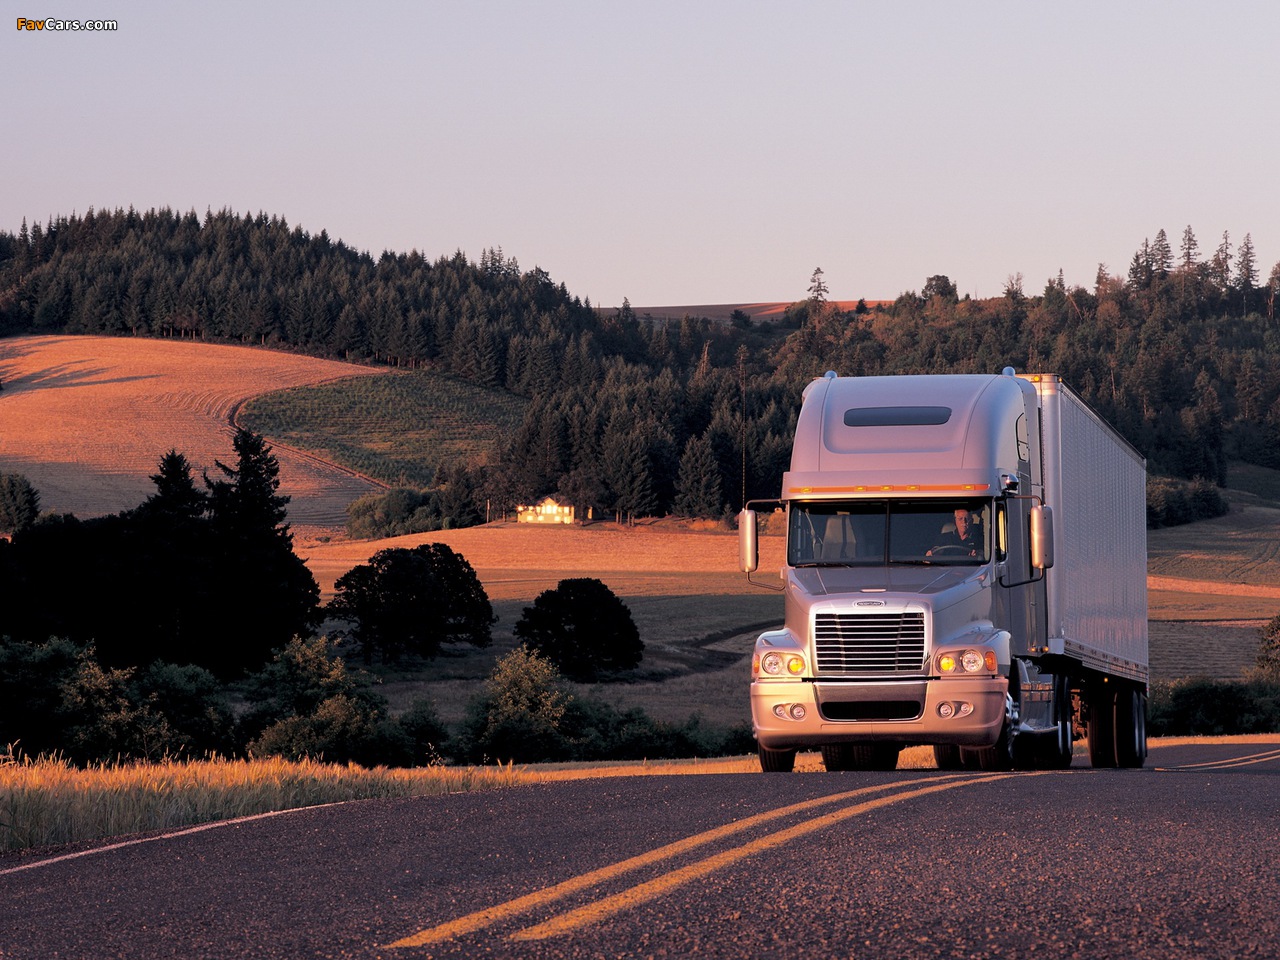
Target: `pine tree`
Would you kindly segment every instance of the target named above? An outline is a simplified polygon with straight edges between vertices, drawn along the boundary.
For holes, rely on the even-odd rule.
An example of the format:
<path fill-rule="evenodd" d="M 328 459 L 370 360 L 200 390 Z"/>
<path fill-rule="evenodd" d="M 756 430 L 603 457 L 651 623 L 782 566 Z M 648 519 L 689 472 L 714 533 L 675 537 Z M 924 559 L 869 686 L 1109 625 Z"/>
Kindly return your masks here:
<path fill-rule="evenodd" d="M 141 511 L 173 521 L 193 521 L 203 516 L 208 504 L 206 495 L 196 487 L 191 472 L 191 467 L 185 456 L 172 448 L 159 460 L 159 473 L 149 476 L 157 490 L 142 506 Z"/>
<path fill-rule="evenodd" d="M 205 482 L 209 491 L 210 511 L 215 524 L 225 533 L 235 538 L 253 541 L 279 539 L 287 546 L 293 542 L 286 518 L 290 497 L 279 494 L 279 463 L 262 436 L 240 427 L 233 438 L 233 448 L 237 455 L 236 465 L 232 467 L 215 460 L 215 465 L 224 478 L 211 481 L 205 473 Z"/>
<path fill-rule="evenodd" d="M 718 517 L 724 505 L 720 472 L 709 439 L 705 435 L 691 438 L 686 445 L 680 463 L 673 511 L 678 515 L 688 517 Z"/>
<path fill-rule="evenodd" d="M 25 476 L 18 474 L 0 474 L 0 533 L 19 533 L 33 525 L 39 515 L 40 498 L 38 493 Z"/>
<path fill-rule="evenodd" d="M 1251 235 L 1247 232 L 1237 252 L 1236 285 L 1237 292 L 1240 297 L 1242 315 L 1247 315 L 1254 295 L 1257 278 L 1256 257 Z"/>

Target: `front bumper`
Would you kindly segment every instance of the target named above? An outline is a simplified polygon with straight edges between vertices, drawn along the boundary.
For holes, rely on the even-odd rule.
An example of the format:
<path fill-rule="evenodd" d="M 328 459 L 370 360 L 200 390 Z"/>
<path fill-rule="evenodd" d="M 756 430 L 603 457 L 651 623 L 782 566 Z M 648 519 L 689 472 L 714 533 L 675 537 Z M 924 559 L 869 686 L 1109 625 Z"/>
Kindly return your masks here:
<path fill-rule="evenodd" d="M 844 681 L 753 681 L 750 689 L 754 730 L 759 744 L 771 748 L 808 748 L 848 742 L 890 741 L 905 744 L 951 744 L 981 748 L 995 744 L 1005 717 L 1008 680 L 999 677 L 872 682 Z M 781 706 L 785 714 L 793 703 L 803 707 L 804 719 L 779 718 L 774 708 Z M 953 716 L 943 717 L 939 710 L 945 702 L 956 708 Z M 966 715 L 960 715 L 960 704 L 969 704 L 973 710 Z"/>

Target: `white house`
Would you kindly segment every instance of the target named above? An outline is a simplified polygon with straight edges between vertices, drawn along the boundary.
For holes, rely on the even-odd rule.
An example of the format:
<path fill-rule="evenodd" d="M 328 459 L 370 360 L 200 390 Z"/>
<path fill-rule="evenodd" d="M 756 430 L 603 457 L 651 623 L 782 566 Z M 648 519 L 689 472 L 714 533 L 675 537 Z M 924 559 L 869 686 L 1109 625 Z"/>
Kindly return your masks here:
<path fill-rule="evenodd" d="M 574 507 L 570 505 L 562 505 L 555 498 L 548 496 L 534 506 L 517 505 L 517 521 L 521 523 L 558 523 L 569 524 L 574 522 Z"/>

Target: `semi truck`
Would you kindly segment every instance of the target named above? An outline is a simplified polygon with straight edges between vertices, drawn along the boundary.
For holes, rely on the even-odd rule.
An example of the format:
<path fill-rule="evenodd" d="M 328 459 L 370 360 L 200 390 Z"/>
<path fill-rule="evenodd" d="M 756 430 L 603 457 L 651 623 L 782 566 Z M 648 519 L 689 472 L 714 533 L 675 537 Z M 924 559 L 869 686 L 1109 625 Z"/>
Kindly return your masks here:
<path fill-rule="evenodd" d="M 1145 459 L 1054 374 L 1016 374 L 1008 367 L 1001 374 L 841 377 L 830 371 L 805 387 L 789 465 L 777 500 L 748 502 L 739 517 L 740 565 L 750 578 L 759 566 L 759 519 L 786 524 L 786 556 L 780 572 L 785 623 L 758 636 L 753 650 L 750 701 L 760 765 L 764 772 L 791 772 L 798 751 L 819 749 L 827 770 L 893 769 L 906 745 L 930 745 L 940 769 L 1066 768 L 1072 764 L 1076 739 L 1086 739 L 1093 767 L 1142 767 L 1147 754 L 1145 720 L 1149 677 L 1146 586 Z"/>

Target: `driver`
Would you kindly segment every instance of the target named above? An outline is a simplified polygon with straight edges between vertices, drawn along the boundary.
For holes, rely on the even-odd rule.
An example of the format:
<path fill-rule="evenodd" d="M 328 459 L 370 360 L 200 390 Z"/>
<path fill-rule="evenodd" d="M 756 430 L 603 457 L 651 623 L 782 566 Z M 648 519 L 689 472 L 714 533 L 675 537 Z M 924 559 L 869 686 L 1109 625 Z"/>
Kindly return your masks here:
<path fill-rule="evenodd" d="M 965 508 L 959 508 L 954 511 L 954 530 L 942 534 L 940 542 L 927 552 L 925 556 L 933 556 L 935 552 L 944 548 L 953 548 L 947 552 L 954 554 L 966 554 L 972 557 L 978 557 L 981 544 L 976 520 L 972 512 Z"/>

